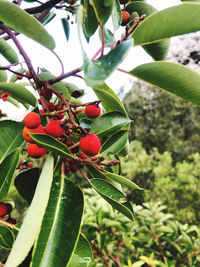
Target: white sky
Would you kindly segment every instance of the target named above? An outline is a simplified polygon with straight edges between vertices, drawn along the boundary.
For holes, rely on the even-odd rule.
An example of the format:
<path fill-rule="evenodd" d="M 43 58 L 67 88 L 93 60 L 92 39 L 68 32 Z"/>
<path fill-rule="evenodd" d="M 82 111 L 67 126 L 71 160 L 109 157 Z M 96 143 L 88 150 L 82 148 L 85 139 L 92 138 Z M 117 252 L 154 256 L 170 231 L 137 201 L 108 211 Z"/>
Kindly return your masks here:
<path fill-rule="evenodd" d="M 82 65 L 82 58 L 81 51 L 76 29 L 76 24 L 70 25 L 70 35 L 69 42 L 67 42 L 61 26 L 60 18 L 56 17 L 55 19 L 46 26 L 47 31 L 53 36 L 56 42 L 56 47 L 55 52 L 59 55 L 63 62 L 65 68 L 65 72 L 67 72 Z M 36 67 L 44 67 L 49 70 L 55 75 L 59 75 L 61 70 L 60 66 L 56 57 L 52 54 L 45 48 L 29 39 L 23 36 L 20 36 L 19 39 L 32 60 L 33 65 Z M 126 70 L 130 70 L 139 65 L 153 60 L 141 47 L 134 47 L 129 53 L 127 58 L 120 66 L 120 68 L 124 68 Z M 127 75 L 120 72 L 114 72 L 106 81 L 111 88 L 116 91 L 122 86 L 129 88 L 131 80 L 135 79 Z M 23 116 L 25 115 L 26 111 L 23 107 L 20 109 L 13 107 L 13 105 L 5 103 L 0 100 L 0 108 L 8 114 L 9 118 L 16 120 L 22 120 Z M 148 0 L 147 2 L 152 5 L 159 10 L 175 5 L 180 3 L 180 0 Z M 96 51 L 100 48 L 100 44 L 98 36 L 94 36 L 91 40 L 90 49 L 89 47 L 90 56 L 94 55 Z M 71 82 L 76 84 L 82 88 L 86 88 L 85 83 L 80 79 L 74 78 L 70 78 L 65 81 Z M 95 97 L 91 89 L 87 88 L 88 93 L 88 97 Z M 66 12 L 63 12 L 63 17 L 66 16 Z M 61 32 L 56 29 L 60 28 Z M 1 65 L 3 65 L 3 61 L 1 61 Z"/>

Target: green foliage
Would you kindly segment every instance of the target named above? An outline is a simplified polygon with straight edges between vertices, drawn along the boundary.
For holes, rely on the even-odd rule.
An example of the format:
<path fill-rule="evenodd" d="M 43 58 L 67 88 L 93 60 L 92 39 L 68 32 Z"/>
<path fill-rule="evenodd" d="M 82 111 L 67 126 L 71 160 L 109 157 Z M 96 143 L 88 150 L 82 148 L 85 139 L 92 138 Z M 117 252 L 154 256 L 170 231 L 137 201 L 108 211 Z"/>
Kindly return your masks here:
<path fill-rule="evenodd" d="M 198 266 L 200 263 L 199 249 L 200 243 L 200 229 L 195 226 L 184 225 L 174 220 L 171 214 L 166 213 L 166 206 L 162 205 L 158 202 L 154 204 L 145 203 L 141 206 L 134 206 L 135 220 L 132 222 L 127 219 L 113 210 L 91 190 L 87 190 L 85 194 L 86 202 L 89 208 L 84 215 L 82 230 L 93 247 L 95 262 L 93 266 L 104 267 L 107 261 L 113 267 L 117 262 L 129 267 L 134 267 L 141 266 L 146 263 L 152 266 L 160 266 L 164 267 L 169 266 L 180 266 L 184 267 L 188 266 Z"/>

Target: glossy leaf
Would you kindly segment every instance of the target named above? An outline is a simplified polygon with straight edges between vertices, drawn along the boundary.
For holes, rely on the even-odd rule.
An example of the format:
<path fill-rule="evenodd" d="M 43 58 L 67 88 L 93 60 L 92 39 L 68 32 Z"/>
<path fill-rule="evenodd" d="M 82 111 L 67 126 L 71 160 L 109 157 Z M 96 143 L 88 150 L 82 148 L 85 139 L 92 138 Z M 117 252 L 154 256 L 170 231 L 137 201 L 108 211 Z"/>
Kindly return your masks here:
<path fill-rule="evenodd" d="M 143 64 L 130 71 L 130 74 L 151 84 L 183 98 L 184 99 L 189 101 L 195 104 L 200 105 L 200 91 L 199 87 L 200 81 L 200 75 L 192 70 L 182 65 L 176 63 L 166 62 L 153 62 L 151 63 Z"/>
<path fill-rule="evenodd" d="M 56 139 L 50 136 L 51 135 L 41 134 L 30 134 L 33 139 L 39 144 L 43 147 L 47 149 L 47 150 L 52 152 L 63 157 L 68 158 L 74 159 L 74 157 L 71 153 L 71 152 L 68 147 Z"/>
<path fill-rule="evenodd" d="M 10 93 L 11 96 L 19 100 L 20 101 L 27 103 L 35 107 L 37 101 L 36 100 L 35 96 L 28 90 L 23 86 L 19 84 L 11 82 L 8 83 L 4 82 L 0 82 L 0 89 L 6 92 Z"/>
<path fill-rule="evenodd" d="M 12 104 L 18 108 L 20 108 L 20 104 L 19 103 L 16 99 L 10 96 L 8 96 L 7 99 L 8 102 Z"/>
<path fill-rule="evenodd" d="M 85 34 L 87 38 L 89 38 L 94 34 L 98 27 L 98 21 L 94 10 L 92 5 L 91 5 L 89 0 L 85 0 L 84 3 L 84 10 L 85 10 L 83 14 L 83 28 L 84 34 Z"/>
<path fill-rule="evenodd" d="M 0 70 L 0 82 L 6 82 L 7 80 L 7 72 L 4 70 Z"/>
<path fill-rule="evenodd" d="M 93 87 L 93 90 L 98 98 L 101 99 L 101 103 L 104 108 L 107 112 L 116 111 L 118 111 L 122 113 L 127 117 L 128 117 L 128 115 L 122 103 L 116 94 L 107 84 L 103 83 L 103 84 Z"/>
<path fill-rule="evenodd" d="M 104 38 L 105 46 L 110 47 L 112 46 L 113 42 L 113 33 L 108 29 L 104 27 Z M 99 35 L 101 42 L 102 40 L 102 38 L 100 28 L 99 30 Z"/>
<path fill-rule="evenodd" d="M 124 194 L 112 185 L 104 180 L 96 178 L 97 179 L 91 179 L 90 181 L 94 189 L 109 203 L 112 207 L 120 212 L 131 220 L 133 220 L 133 213 L 127 206 L 122 203 L 119 202 L 119 199 L 124 197 Z"/>
<path fill-rule="evenodd" d="M 32 168 L 30 169 L 19 173 L 15 179 L 14 184 L 18 191 L 20 195 L 30 203 L 32 201 L 35 191 L 39 178 L 39 168 Z"/>
<path fill-rule="evenodd" d="M 68 19 L 64 18 L 62 18 L 61 21 L 65 35 L 65 36 L 68 42 L 69 39 L 70 27 Z"/>
<path fill-rule="evenodd" d="M 158 42 L 156 43 L 143 46 L 143 47 L 145 50 L 153 59 L 158 60 L 164 60 L 167 55 L 169 47 L 169 40 L 163 40 L 165 41 Z M 158 11 L 152 6 L 147 3 L 139 1 L 136 1 L 126 6 L 126 11 L 128 11 L 131 15 L 133 12 L 137 12 L 139 16 L 141 16 L 145 14 L 147 17 L 152 14 Z"/>
<path fill-rule="evenodd" d="M 91 0 L 92 5 L 94 9 L 97 19 L 100 25 L 103 26 L 105 24 L 109 17 L 112 11 L 112 1 L 110 5 L 105 4 L 104 5 L 102 0 Z"/>
<path fill-rule="evenodd" d="M 55 44 L 53 39 L 48 33 L 42 25 L 33 17 L 16 5 L 6 0 L 1 0 L 0 3 L 0 20 L 10 27 L 16 31 L 21 33 L 41 44 L 48 48 L 48 49 L 52 50 L 55 48 Z"/>
<path fill-rule="evenodd" d="M 36 239 L 39 233 L 42 221 L 48 201 L 52 182 L 53 178 L 53 157 L 49 154 L 43 167 L 38 183 L 33 199 L 29 208 L 27 212 L 21 227 L 9 256 L 6 263 L 6 267 L 17 267 L 25 258 L 28 254 Z"/>
<path fill-rule="evenodd" d="M 113 25 L 114 31 L 116 31 L 121 25 L 122 17 L 121 8 L 120 4 L 118 0 L 113 0 L 113 6 L 112 13 L 111 13 Z"/>
<path fill-rule="evenodd" d="M 123 157 L 127 156 L 129 151 L 129 140 L 127 140 L 127 142 L 123 149 L 118 153 L 118 156 Z"/>
<path fill-rule="evenodd" d="M 13 244 L 14 238 L 14 236 L 12 232 L 8 227 L 1 225 L 0 226 L 0 247 L 4 248 L 5 249 L 11 249 Z"/>
<path fill-rule="evenodd" d="M 64 178 L 56 177 L 53 181 L 49 201 L 42 224 L 41 230 L 33 252 L 32 267 L 45 266 L 52 267 L 54 266 L 65 267 L 69 261 L 72 255 L 74 248 L 77 244 L 79 235 L 81 222 L 83 211 L 83 194 L 79 187 L 77 187 L 70 181 Z"/>
<path fill-rule="evenodd" d="M 2 38 L 0 38 L 0 54 L 12 64 L 12 63 L 16 63 L 19 62 L 18 56 L 17 55 L 14 49 Z"/>
<path fill-rule="evenodd" d="M 16 148 L 20 147 L 23 141 L 22 132 L 24 126 L 23 123 L 13 121 L 9 120 L 4 120 L 6 121 L 0 121 L 0 148 L 1 146 L 0 153 L 0 165 L 6 157 L 13 152 Z"/>
<path fill-rule="evenodd" d="M 96 134 L 100 137 L 105 136 L 109 136 L 114 134 L 124 127 L 125 126 L 130 123 L 130 120 L 121 113 L 119 112 L 114 111 L 102 115 L 94 120 L 91 125 L 91 132 Z"/>
<path fill-rule="evenodd" d="M 77 244 L 76 249 L 73 254 L 69 265 L 68 267 L 88 267 L 92 260 L 93 260 L 92 251 L 89 243 L 87 239 L 81 234 L 80 233 L 79 239 Z"/>
<path fill-rule="evenodd" d="M 7 196 L 12 179 L 13 176 L 18 163 L 19 157 L 19 151 L 20 150 L 16 149 L 9 155 L 8 155 L 0 165 L 0 199 L 2 199 Z"/>
<path fill-rule="evenodd" d="M 112 73 L 125 58 L 126 57 L 128 52 L 132 45 L 132 40 L 128 40 L 123 42 L 119 45 L 113 49 L 107 54 L 99 60 L 94 60 L 90 62 L 88 58 L 87 59 L 85 54 L 84 59 L 84 74 L 86 82 L 89 86 L 93 87 L 102 84 L 107 77 Z"/>
<path fill-rule="evenodd" d="M 144 190 L 141 188 L 132 181 L 124 177 L 110 172 L 106 172 L 105 174 L 106 178 L 108 178 L 117 182 L 121 184 L 122 185 L 134 190 L 135 189 L 140 190 Z"/>
<path fill-rule="evenodd" d="M 135 30 L 132 35 L 134 39 L 134 45 L 143 45 L 170 38 L 170 37 L 188 33 L 198 31 L 200 30 L 200 19 L 199 15 L 200 9 L 200 5 L 197 3 L 185 3 L 180 5 L 171 7 L 160 11 L 153 14 L 144 20 Z M 188 18 L 190 18 L 190 23 L 188 23 Z"/>
<path fill-rule="evenodd" d="M 51 86 L 58 91 L 63 93 L 63 95 L 67 98 L 71 97 L 70 96 L 69 91 L 67 87 L 64 82 L 58 82 L 51 85 Z M 55 78 L 55 76 L 49 72 L 42 72 L 37 76 L 42 80 L 48 80 L 54 78 Z"/>
<path fill-rule="evenodd" d="M 106 158 L 106 156 L 118 154 L 123 148 L 126 144 L 128 137 L 128 131 L 119 131 L 113 135 L 105 142 L 101 148 L 100 153 L 101 154 L 103 154 Z"/>

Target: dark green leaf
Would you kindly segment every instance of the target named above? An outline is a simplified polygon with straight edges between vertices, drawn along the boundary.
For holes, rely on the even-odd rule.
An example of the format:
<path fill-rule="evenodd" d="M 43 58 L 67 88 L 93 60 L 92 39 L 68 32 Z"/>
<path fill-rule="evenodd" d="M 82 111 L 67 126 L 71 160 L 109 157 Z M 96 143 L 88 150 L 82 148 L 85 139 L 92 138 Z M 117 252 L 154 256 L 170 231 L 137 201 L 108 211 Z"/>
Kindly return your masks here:
<path fill-rule="evenodd" d="M 168 52 L 169 46 L 169 41 L 167 40 L 163 40 L 165 41 L 158 42 L 156 43 L 143 46 L 143 47 L 148 54 L 154 59 L 157 60 L 164 60 Z M 126 11 L 127 11 L 131 14 L 134 12 L 136 12 L 141 16 L 145 14 L 147 17 L 152 14 L 158 11 L 152 6 L 144 2 L 138 1 L 133 2 L 135 3 L 130 3 L 130 4 L 126 6 Z"/>
<path fill-rule="evenodd" d="M 192 32 L 199 31 L 200 29 L 200 19 L 199 15 L 200 9 L 200 5 L 197 3 L 185 3 L 180 5 L 171 7 L 168 8 L 155 13 L 145 19 L 135 30 L 132 35 L 134 39 L 134 45 L 142 45 L 151 43 L 165 39 L 175 36 Z M 190 18 L 190 23 L 188 23 L 188 18 Z"/>
<path fill-rule="evenodd" d="M 34 249 L 32 263 L 32 267 L 45 266 L 52 267 L 54 266 L 65 267 L 69 261 L 71 257 L 78 240 L 81 222 L 83 211 L 83 194 L 81 190 L 77 187 L 70 181 L 66 179 L 60 177 L 56 177 L 53 181 L 51 192 L 47 208 L 44 217 L 40 233 Z"/>
<path fill-rule="evenodd" d="M 93 90 L 99 99 L 101 99 L 101 103 L 106 111 L 109 112 L 114 111 L 118 111 L 122 113 L 127 117 L 128 117 L 128 115 L 120 100 L 113 90 L 104 83 L 103 84 L 93 87 Z"/>
<path fill-rule="evenodd" d="M 64 18 L 62 18 L 61 21 L 63 28 L 67 41 L 69 40 L 70 27 L 68 19 Z"/>
<path fill-rule="evenodd" d="M 128 40 L 123 42 L 119 45 L 113 49 L 99 60 L 95 60 L 91 61 L 84 55 L 84 74 L 86 82 L 89 86 L 94 87 L 103 83 L 106 78 L 117 68 L 119 64 L 123 61 L 132 45 L 132 40 Z"/>
<path fill-rule="evenodd" d="M 8 227 L 0 225 L 0 247 L 1 247 L 5 249 L 11 249 L 13 244 L 14 238 L 14 236 L 12 232 Z"/>
<path fill-rule="evenodd" d="M 183 98 L 195 104 L 200 105 L 200 87 L 199 89 L 200 81 L 200 75 L 192 70 L 182 65 L 174 63 L 168 62 L 153 62 L 151 63 L 143 64 L 130 71 L 130 74 L 151 84 Z"/>
<path fill-rule="evenodd" d="M 6 92 L 10 93 L 10 95 L 18 100 L 29 104 L 35 107 L 37 101 L 36 100 L 35 96 L 28 90 L 23 86 L 19 84 L 11 82 L 8 83 L 4 82 L 0 82 L 0 89 Z"/>
<path fill-rule="evenodd" d="M 47 150 L 52 152 L 63 157 L 68 158 L 74 159 L 74 157 L 71 153 L 71 152 L 68 147 L 56 139 L 49 135 L 43 134 L 30 134 L 33 139 L 39 144 L 43 147 L 47 149 Z"/>
<path fill-rule="evenodd" d="M 125 126 L 130 123 L 130 120 L 121 113 L 116 111 L 114 111 L 102 115 L 94 120 L 91 125 L 91 132 L 96 134 L 100 137 L 105 136 L 109 136 L 114 134 L 117 132 Z"/>
<path fill-rule="evenodd" d="M 0 165 L 0 199 L 3 199 L 7 194 L 9 190 L 10 185 L 12 180 L 13 175 L 17 166 L 19 158 L 19 151 L 20 150 L 16 149 L 11 154 L 6 157 Z"/>
<path fill-rule="evenodd" d="M 115 209 L 122 213 L 122 214 L 126 216 L 131 220 L 133 220 L 133 212 L 127 207 L 127 203 L 126 205 L 123 205 L 123 203 L 120 203 L 119 200 L 120 198 L 124 197 L 124 194 L 116 188 L 109 183 L 104 180 L 96 178 L 97 179 L 92 179 L 90 180 L 92 185 L 97 192 Z"/>
<path fill-rule="evenodd" d="M 119 131 L 113 135 L 105 142 L 101 148 L 100 153 L 101 155 L 102 153 L 105 157 L 110 155 L 114 155 L 120 152 L 126 144 L 128 137 L 128 131 Z"/>
<path fill-rule="evenodd" d="M 5 58 L 12 64 L 12 63 L 16 63 L 19 62 L 18 56 L 17 55 L 14 49 L 2 38 L 0 38 L 0 54 Z"/>
<path fill-rule="evenodd" d="M 89 0 L 85 0 L 84 6 L 83 23 L 83 30 L 86 36 L 86 37 L 90 38 L 95 32 L 99 24 L 98 25 L 98 21 L 92 5 L 91 5 Z"/>
<path fill-rule="evenodd" d="M 23 141 L 22 132 L 24 126 L 23 123 L 12 121 L 10 120 L 0 121 L 0 148 L 1 146 L 0 153 L 0 165 L 4 159 L 17 148 L 20 147 Z"/>
<path fill-rule="evenodd" d="M 6 265 L 8 267 L 17 267 L 25 259 L 33 245 L 37 236 L 38 236 L 43 218 L 47 205 L 50 193 L 51 186 L 53 178 L 53 157 L 49 154 L 43 167 L 38 183 L 33 199 L 24 219 L 23 222 L 12 249 L 7 260 Z"/>
<path fill-rule="evenodd" d="M 53 39 L 47 32 L 43 26 L 33 17 L 16 5 L 6 0 L 1 0 L 0 3 L 0 20 L 10 27 L 16 31 L 21 33 L 41 44 L 48 48 L 48 49 L 52 50 L 55 48 L 55 44 Z"/>
<path fill-rule="evenodd" d="M 106 178 L 108 178 L 117 182 L 122 185 L 126 186 L 131 189 L 143 190 L 141 189 L 143 188 L 141 188 L 133 182 L 130 180 L 124 177 L 113 173 L 107 172 L 105 174 Z"/>
<path fill-rule="evenodd" d="M 104 41 L 106 46 L 111 47 L 113 43 L 113 34 L 108 28 L 107 30 L 104 26 Z M 101 41 L 102 39 L 101 32 L 99 28 L 99 35 Z"/>
<path fill-rule="evenodd" d="M 109 17 L 112 11 L 112 2 L 110 5 L 106 6 L 105 6 L 103 1 L 101 0 L 91 0 L 92 5 L 94 9 L 96 16 L 98 20 L 99 24 L 103 26 L 105 24 Z"/>
<path fill-rule="evenodd" d="M 14 184 L 21 196 L 25 199 L 30 203 L 32 201 L 35 191 L 39 178 L 39 169 L 37 168 L 31 168 L 31 169 L 21 172 L 15 179 Z"/>

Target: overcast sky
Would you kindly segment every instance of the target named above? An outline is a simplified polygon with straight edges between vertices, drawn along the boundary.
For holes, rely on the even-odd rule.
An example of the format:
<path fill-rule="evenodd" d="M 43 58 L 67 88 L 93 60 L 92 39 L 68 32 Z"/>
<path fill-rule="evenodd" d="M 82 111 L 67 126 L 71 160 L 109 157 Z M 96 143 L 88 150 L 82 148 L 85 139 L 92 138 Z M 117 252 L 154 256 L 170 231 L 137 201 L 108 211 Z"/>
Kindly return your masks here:
<path fill-rule="evenodd" d="M 71 25 L 70 32 L 70 38 L 68 43 L 66 40 L 64 33 L 57 30 L 59 27 L 62 31 L 60 19 L 61 18 L 57 17 L 53 21 L 46 26 L 49 33 L 53 35 L 56 42 L 56 47 L 55 52 L 61 57 L 65 67 L 65 72 L 69 71 L 82 65 L 82 58 L 80 46 L 76 30 L 76 24 Z M 61 70 L 60 66 L 57 60 L 54 55 L 50 53 L 47 49 L 25 37 L 21 36 L 19 38 L 23 46 L 31 58 L 33 63 L 35 67 L 44 67 L 51 71 L 54 75 L 59 75 Z M 120 67 L 125 69 L 130 70 L 136 66 L 153 60 L 141 47 L 135 47 L 130 51 L 128 56 L 125 60 Z M 116 91 L 122 86 L 129 87 L 130 85 L 130 81 L 135 79 L 124 74 L 119 72 L 114 72 L 106 81 L 111 88 Z M 9 106 L 0 100 L 0 108 L 8 114 L 11 119 L 20 120 L 22 119 L 26 112 L 24 108 L 19 109 L 15 108 L 11 105 Z M 161 0 L 149 0 L 148 3 L 152 5 L 159 10 L 181 3 L 179 0 L 169 0 L 165 1 Z M 97 35 L 92 38 L 89 50 L 91 56 L 95 53 L 100 46 Z M 82 88 L 86 88 L 85 83 L 80 79 L 70 78 L 66 81 L 75 83 Z M 87 89 L 89 96 L 95 97 L 94 96 L 91 90 Z M 62 17 L 66 16 L 66 12 L 61 13 Z M 1 60 L 1 65 L 3 64 Z"/>

